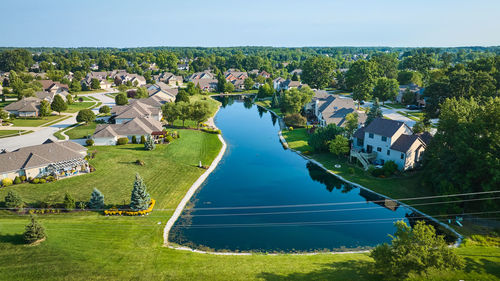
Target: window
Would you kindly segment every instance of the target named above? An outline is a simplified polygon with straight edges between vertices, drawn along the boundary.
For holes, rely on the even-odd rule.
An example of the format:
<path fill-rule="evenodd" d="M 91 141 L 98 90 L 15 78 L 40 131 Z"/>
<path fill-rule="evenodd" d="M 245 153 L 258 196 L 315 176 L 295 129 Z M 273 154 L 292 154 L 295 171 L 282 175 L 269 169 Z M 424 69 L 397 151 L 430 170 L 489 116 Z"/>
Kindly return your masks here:
<path fill-rule="evenodd" d="M 387 150 L 387 154 L 389 157 L 390 153 L 390 150 Z"/>
<path fill-rule="evenodd" d="M 374 138 L 374 134 L 373 133 L 369 133 L 369 138 Z"/>
<path fill-rule="evenodd" d="M 382 151 L 381 147 L 377 147 L 377 151 L 380 152 Z"/>
<path fill-rule="evenodd" d="M 404 155 L 405 154 L 401 153 L 401 159 L 404 159 Z"/>
<path fill-rule="evenodd" d="M 386 136 L 382 136 L 381 139 L 384 143 L 385 142 L 387 141 L 387 137 Z"/>

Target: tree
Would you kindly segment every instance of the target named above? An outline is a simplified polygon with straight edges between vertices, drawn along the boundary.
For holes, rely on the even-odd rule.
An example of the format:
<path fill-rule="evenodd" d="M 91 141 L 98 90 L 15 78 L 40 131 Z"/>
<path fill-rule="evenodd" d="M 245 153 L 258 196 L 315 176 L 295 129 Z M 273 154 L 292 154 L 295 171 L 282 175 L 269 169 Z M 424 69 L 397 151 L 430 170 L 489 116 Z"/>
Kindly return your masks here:
<path fill-rule="evenodd" d="M 110 107 L 106 105 L 102 106 L 99 109 L 99 113 L 106 114 L 110 113 Z"/>
<path fill-rule="evenodd" d="M 136 94 L 135 98 L 139 99 L 142 98 L 146 98 L 150 95 L 149 94 L 146 88 L 144 87 L 139 87 L 141 88 L 137 88 L 136 93 Z"/>
<path fill-rule="evenodd" d="M 99 80 L 96 78 L 92 78 L 90 84 L 90 88 L 94 90 L 100 89 L 101 88 Z"/>
<path fill-rule="evenodd" d="M 190 99 L 189 96 L 187 92 L 183 90 L 179 90 L 177 96 L 176 94 L 175 103 L 182 102 L 190 103 Z"/>
<path fill-rule="evenodd" d="M 22 208 L 24 205 L 24 203 L 21 197 L 14 191 L 10 190 L 6 196 L 4 200 L 5 200 L 5 206 L 8 208 L 14 208 L 12 209 Z"/>
<path fill-rule="evenodd" d="M 193 95 L 199 94 L 201 93 L 201 89 L 198 87 L 192 82 L 188 82 L 187 84 L 186 91 L 188 94 L 192 96 Z"/>
<path fill-rule="evenodd" d="M 51 108 L 54 112 L 55 111 L 59 113 L 59 116 L 61 112 L 66 110 L 68 107 L 66 103 L 60 95 L 55 95 L 55 96 L 51 104 Z"/>
<path fill-rule="evenodd" d="M 71 93 L 82 91 L 82 86 L 79 80 L 73 78 L 73 79 L 69 86 L 71 88 L 69 89 Z"/>
<path fill-rule="evenodd" d="M 6 111 L 2 109 L 0 109 L 0 120 L 3 120 L 4 121 L 8 119 L 9 117 L 9 113 Z"/>
<path fill-rule="evenodd" d="M 304 63 L 301 78 L 301 80 L 309 85 L 314 88 L 319 89 L 325 88 L 331 84 L 333 80 L 333 72 L 336 66 L 334 61 L 329 57 L 323 56 L 309 57 Z"/>
<path fill-rule="evenodd" d="M 253 87 L 255 83 L 253 79 L 249 77 L 244 80 L 244 86 L 246 90 L 251 90 Z"/>
<path fill-rule="evenodd" d="M 229 82 L 225 84 L 224 88 L 224 92 L 225 92 L 229 93 L 234 92 L 235 88 L 233 84 Z"/>
<path fill-rule="evenodd" d="M 105 205 L 104 202 L 104 195 L 96 188 L 94 188 L 89 201 L 88 205 L 90 209 L 99 210 L 103 209 Z"/>
<path fill-rule="evenodd" d="M 311 101 L 312 97 L 314 93 L 309 87 L 304 87 L 299 90 L 295 88 L 285 91 L 281 99 L 281 108 L 284 113 L 299 113 L 304 106 Z"/>
<path fill-rule="evenodd" d="M 218 85 L 217 83 L 217 88 L 219 92 L 224 92 L 226 88 L 226 83 L 227 83 L 225 78 L 222 72 L 219 72 L 218 76 L 217 74 Z"/>
<path fill-rule="evenodd" d="M 294 72 L 294 73 L 291 78 L 292 81 L 299 81 L 299 78 L 297 72 Z"/>
<path fill-rule="evenodd" d="M 449 269 L 459 269 L 464 266 L 464 262 L 462 258 L 456 254 L 454 248 L 448 247 L 442 235 L 437 235 L 433 226 L 426 224 L 421 220 L 416 222 L 415 226 L 412 228 L 403 221 L 399 221 L 395 223 L 396 231 L 392 239 L 391 245 L 385 243 L 378 246 L 369 254 L 375 261 L 375 269 L 386 278 L 400 280 L 406 278 L 408 274 L 413 272 L 417 273 L 424 272 L 432 268 L 440 270 Z"/>
<path fill-rule="evenodd" d="M 191 119 L 197 122 L 198 126 L 202 122 L 206 120 L 210 115 L 210 111 L 209 106 L 206 102 L 196 101 L 196 102 L 192 104 Z"/>
<path fill-rule="evenodd" d="M 370 93 L 372 92 L 372 85 L 368 83 L 361 83 L 363 84 L 356 85 L 353 90 L 352 97 L 354 100 L 358 101 L 358 110 L 362 101 L 369 100 L 371 97 Z"/>
<path fill-rule="evenodd" d="M 131 199 L 130 208 L 134 211 L 146 210 L 149 206 L 151 202 L 151 199 L 149 193 L 147 193 L 146 186 L 139 174 L 137 172 L 131 196 Z"/>
<path fill-rule="evenodd" d="M 400 71 L 398 74 L 397 79 L 400 85 L 407 85 L 414 84 L 420 86 L 424 85 L 423 84 L 422 79 L 422 74 L 418 72 L 414 71 Z"/>
<path fill-rule="evenodd" d="M 45 238 L 46 238 L 45 229 L 36 219 L 33 215 L 31 218 L 31 222 L 25 227 L 25 231 L 23 234 L 24 241 L 28 244 L 32 244 L 33 243 L 41 240 Z"/>
<path fill-rule="evenodd" d="M 371 123 L 374 119 L 383 117 L 383 114 L 379 104 L 378 99 L 375 99 L 373 102 L 372 106 L 369 111 L 367 115 L 367 118 L 365 122 L 365 126 L 366 126 Z"/>
<path fill-rule="evenodd" d="M 258 98 L 263 98 L 272 96 L 274 94 L 274 90 L 272 86 L 271 86 L 267 83 L 266 83 L 260 87 L 257 94 Z"/>
<path fill-rule="evenodd" d="M 49 116 L 51 113 L 51 107 L 50 103 L 46 100 L 42 100 L 40 103 L 40 107 L 39 114 L 41 117 Z"/>
<path fill-rule="evenodd" d="M 126 93 L 121 92 L 119 93 L 115 96 L 115 101 L 116 105 L 124 105 L 128 104 L 128 99 L 126 95 L 124 94 Z"/>
<path fill-rule="evenodd" d="M 345 83 L 347 88 L 356 92 L 356 87 L 358 92 L 362 89 L 365 89 L 367 93 L 371 92 L 377 71 L 374 63 L 369 61 L 363 60 L 359 60 L 354 62 L 346 73 L 345 76 Z M 356 100 L 366 100 L 366 97 L 362 99 L 358 99 L 354 98 Z"/>
<path fill-rule="evenodd" d="M 177 105 L 179 116 L 178 116 L 181 121 L 182 119 L 182 125 L 184 128 L 185 122 L 185 120 L 189 120 L 187 119 L 191 118 L 192 114 L 191 115 L 192 108 L 189 103 L 185 102 L 178 102 Z"/>
<path fill-rule="evenodd" d="M 76 205 L 75 199 L 72 196 L 72 195 L 66 192 L 65 195 L 63 202 L 65 210 L 71 210 L 75 209 Z"/>
<path fill-rule="evenodd" d="M 152 137 L 150 136 L 152 135 L 148 135 L 145 142 L 144 141 L 144 146 L 145 150 L 151 151 L 155 149 L 156 146 Z"/>
<path fill-rule="evenodd" d="M 332 123 L 324 127 L 317 128 L 314 133 L 309 136 L 308 144 L 310 145 L 315 152 L 325 152 L 329 150 L 328 143 L 338 135 L 344 134 L 344 129 Z"/>
<path fill-rule="evenodd" d="M 68 105 L 70 105 L 74 103 L 74 102 L 73 98 L 71 94 L 68 94 L 66 97 L 66 101 Z"/>
<path fill-rule="evenodd" d="M 96 115 L 94 113 L 91 109 L 83 109 L 79 111 L 76 117 L 77 122 L 84 122 L 87 124 L 90 122 L 94 121 L 96 119 Z"/>
<path fill-rule="evenodd" d="M 299 113 L 291 113 L 293 114 L 289 114 L 285 115 L 284 120 L 287 126 L 298 127 L 303 127 L 305 126 L 307 121 L 305 117 L 304 117 Z"/>
<path fill-rule="evenodd" d="M 370 61 L 374 63 L 378 75 L 384 77 L 391 79 L 392 79 L 396 78 L 398 73 L 397 69 L 398 63 L 397 54 L 395 53 L 376 53 L 371 57 Z"/>
<path fill-rule="evenodd" d="M 328 147 L 330 152 L 335 155 L 338 156 L 344 155 L 349 152 L 350 148 L 349 146 L 349 142 L 347 138 L 341 135 L 336 135 L 335 138 L 328 143 Z"/>
<path fill-rule="evenodd" d="M 279 108 L 280 106 L 280 102 L 279 104 L 278 98 L 276 93 L 273 93 L 271 104 L 271 107 L 274 108 Z"/>
<path fill-rule="evenodd" d="M 402 103 L 406 105 L 413 104 L 417 103 L 416 102 L 416 94 L 413 92 L 408 88 L 407 87 L 403 93 L 402 98 Z"/>
<path fill-rule="evenodd" d="M 348 114 L 347 114 L 345 118 L 346 122 L 345 123 L 345 129 L 348 137 L 350 138 L 358 128 L 359 120 L 358 122 L 359 116 L 357 112 L 353 112 Z"/>
<path fill-rule="evenodd" d="M 178 119 L 180 115 L 179 108 L 176 103 L 166 103 L 163 108 L 163 114 L 164 118 L 168 121 L 169 124 L 173 124 L 174 121 Z"/>
<path fill-rule="evenodd" d="M 32 66 L 34 62 L 32 54 L 28 50 L 22 49 L 15 49 L 11 50 L 5 50 L 0 53 L 0 70 L 5 72 L 13 70 L 18 71 L 23 71 L 27 68 Z"/>
<path fill-rule="evenodd" d="M 429 131 L 430 130 L 430 126 L 423 121 L 422 120 L 418 120 L 414 125 L 412 129 L 413 133 L 418 134 Z"/>
<path fill-rule="evenodd" d="M 386 100 L 394 100 L 398 94 L 399 92 L 399 85 L 396 79 L 389 79 L 385 77 L 382 77 L 377 79 L 375 86 L 373 90 L 373 97 L 377 98 L 381 101 L 382 99 L 383 105 Z"/>

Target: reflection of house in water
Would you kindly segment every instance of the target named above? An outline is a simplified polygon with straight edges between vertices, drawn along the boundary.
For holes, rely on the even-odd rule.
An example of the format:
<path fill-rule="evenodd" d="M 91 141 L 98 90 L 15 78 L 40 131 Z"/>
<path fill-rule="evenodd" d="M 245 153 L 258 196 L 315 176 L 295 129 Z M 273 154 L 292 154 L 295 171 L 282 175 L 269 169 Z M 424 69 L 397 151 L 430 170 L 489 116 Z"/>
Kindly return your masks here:
<path fill-rule="evenodd" d="M 386 198 L 375 193 L 369 191 L 365 189 L 360 189 L 360 196 L 364 197 L 367 201 L 368 202 L 372 202 L 383 207 L 393 211 L 396 211 L 400 204 L 395 201 L 388 198 Z"/>
<path fill-rule="evenodd" d="M 319 182 L 325 185 L 328 191 L 333 191 L 333 189 L 340 189 L 342 193 L 347 193 L 351 191 L 354 187 L 351 185 L 341 180 L 335 176 L 328 173 L 323 169 L 317 165 L 310 161 L 306 165 L 310 176 L 312 180 Z"/>

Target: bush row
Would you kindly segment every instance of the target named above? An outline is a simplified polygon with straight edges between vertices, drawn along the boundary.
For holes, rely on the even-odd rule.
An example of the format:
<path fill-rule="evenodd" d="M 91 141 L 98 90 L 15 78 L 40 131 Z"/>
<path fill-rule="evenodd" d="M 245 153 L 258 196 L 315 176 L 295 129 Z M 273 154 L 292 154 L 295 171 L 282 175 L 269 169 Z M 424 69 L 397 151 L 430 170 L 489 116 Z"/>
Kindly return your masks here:
<path fill-rule="evenodd" d="M 220 129 L 206 128 L 201 128 L 200 130 L 207 133 L 216 134 L 221 134 L 221 133 Z"/>
<path fill-rule="evenodd" d="M 150 213 L 153 209 L 155 204 L 155 200 L 151 198 L 151 202 L 149 207 L 147 208 L 149 209 L 138 211 L 129 211 L 119 210 L 115 208 L 112 208 L 108 210 L 105 210 L 104 213 L 106 215 L 118 215 L 133 216 L 146 215 Z"/>

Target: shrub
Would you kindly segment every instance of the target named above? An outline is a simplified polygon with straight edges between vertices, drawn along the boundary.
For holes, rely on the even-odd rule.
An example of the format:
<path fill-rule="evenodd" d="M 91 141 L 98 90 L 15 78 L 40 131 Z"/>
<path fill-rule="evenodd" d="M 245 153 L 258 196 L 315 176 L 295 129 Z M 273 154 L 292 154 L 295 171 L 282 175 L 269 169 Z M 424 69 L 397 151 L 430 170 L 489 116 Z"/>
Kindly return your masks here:
<path fill-rule="evenodd" d="M 383 168 L 376 168 L 372 170 L 371 173 L 374 177 L 379 177 L 386 174 L 385 173 L 385 172 Z"/>
<path fill-rule="evenodd" d="M 3 178 L 1 182 L 2 182 L 2 186 L 5 187 L 12 185 L 13 183 L 12 179 L 8 178 Z"/>
<path fill-rule="evenodd" d="M 144 166 L 145 164 L 146 163 L 142 160 L 139 160 L 139 159 L 135 161 L 135 165 L 136 164 L 140 166 Z"/>
<path fill-rule="evenodd" d="M 144 144 L 144 148 L 149 151 L 154 150 L 156 146 L 153 139 L 149 134 L 148 136 L 145 143 Z"/>
<path fill-rule="evenodd" d="M 165 140 L 169 143 L 173 142 L 173 140 L 174 140 L 172 136 L 168 135 L 165 137 Z"/>
<path fill-rule="evenodd" d="M 99 113 L 106 114 L 110 113 L 110 107 L 106 105 L 102 106 L 99 109 Z"/>
<path fill-rule="evenodd" d="M 87 139 L 86 141 L 86 145 L 89 146 L 93 146 L 94 144 L 94 140 L 92 139 Z"/>
<path fill-rule="evenodd" d="M 389 176 L 395 173 L 398 169 L 397 164 L 393 161 L 392 160 L 385 162 L 385 163 L 383 167 L 386 176 Z"/>
<path fill-rule="evenodd" d="M 88 123 L 93 121 L 97 118 L 96 117 L 94 113 L 91 109 L 83 109 L 79 111 L 76 117 L 77 122 L 83 122 Z"/>
<path fill-rule="evenodd" d="M 11 190 L 12 191 L 9 191 L 5 198 L 5 206 L 8 208 L 22 208 L 24 205 L 24 203 L 21 197 L 15 192 Z"/>
<path fill-rule="evenodd" d="M 24 175 L 20 177 L 21 181 L 24 182 L 26 181 L 26 175 L 25 177 Z"/>
<path fill-rule="evenodd" d="M 92 193 L 88 205 L 90 209 L 103 209 L 104 207 L 104 198 L 103 194 L 97 189 L 95 187 Z"/>
<path fill-rule="evenodd" d="M 26 243 L 30 244 L 40 240 L 46 238 L 45 230 L 43 226 L 32 216 L 31 218 L 31 222 L 26 226 L 25 231 L 23 234 L 23 237 Z"/>
<path fill-rule="evenodd" d="M 298 127 L 303 127 L 306 125 L 307 121 L 305 117 L 298 113 L 294 113 L 292 114 L 287 114 L 284 118 L 285 123 L 289 126 Z"/>
<path fill-rule="evenodd" d="M 39 183 L 39 179 L 38 178 L 34 178 L 32 181 L 33 184 L 38 184 Z"/>
<path fill-rule="evenodd" d="M 351 167 L 348 169 L 349 174 L 351 174 L 351 175 L 355 173 L 355 169 Z"/>
<path fill-rule="evenodd" d="M 17 176 L 16 176 L 13 182 L 15 184 L 20 184 L 21 183 L 21 179 Z"/>
<path fill-rule="evenodd" d="M 220 129 L 207 128 L 203 128 L 200 130 L 207 133 L 216 134 L 221 134 L 221 133 Z"/>
<path fill-rule="evenodd" d="M 66 210 L 70 210 L 75 209 L 76 205 L 75 199 L 69 193 L 65 193 L 65 196 L 63 201 L 64 207 Z"/>
<path fill-rule="evenodd" d="M 316 129 L 309 137 L 308 144 L 312 147 L 315 152 L 319 152 L 328 151 L 329 147 L 328 142 L 335 138 L 336 135 L 342 134 L 345 130 L 344 128 L 336 126 L 335 124 L 330 124 L 325 127 L 320 127 Z"/>
<path fill-rule="evenodd" d="M 132 142 L 133 144 L 137 144 L 137 138 L 134 134 L 132 137 Z"/>
<path fill-rule="evenodd" d="M 46 181 L 51 182 L 56 180 L 54 176 L 48 176 L 44 179 L 46 179 Z"/>
<path fill-rule="evenodd" d="M 42 184 L 46 183 L 46 179 L 43 179 L 43 178 L 39 180 L 39 183 Z"/>
<path fill-rule="evenodd" d="M 119 138 L 117 141 L 117 144 L 120 145 L 124 145 L 128 143 L 129 139 L 126 137 L 121 137 L 123 138 Z"/>
<path fill-rule="evenodd" d="M 140 143 L 143 144 L 146 142 L 146 139 L 144 135 L 142 135 L 141 138 Z"/>

